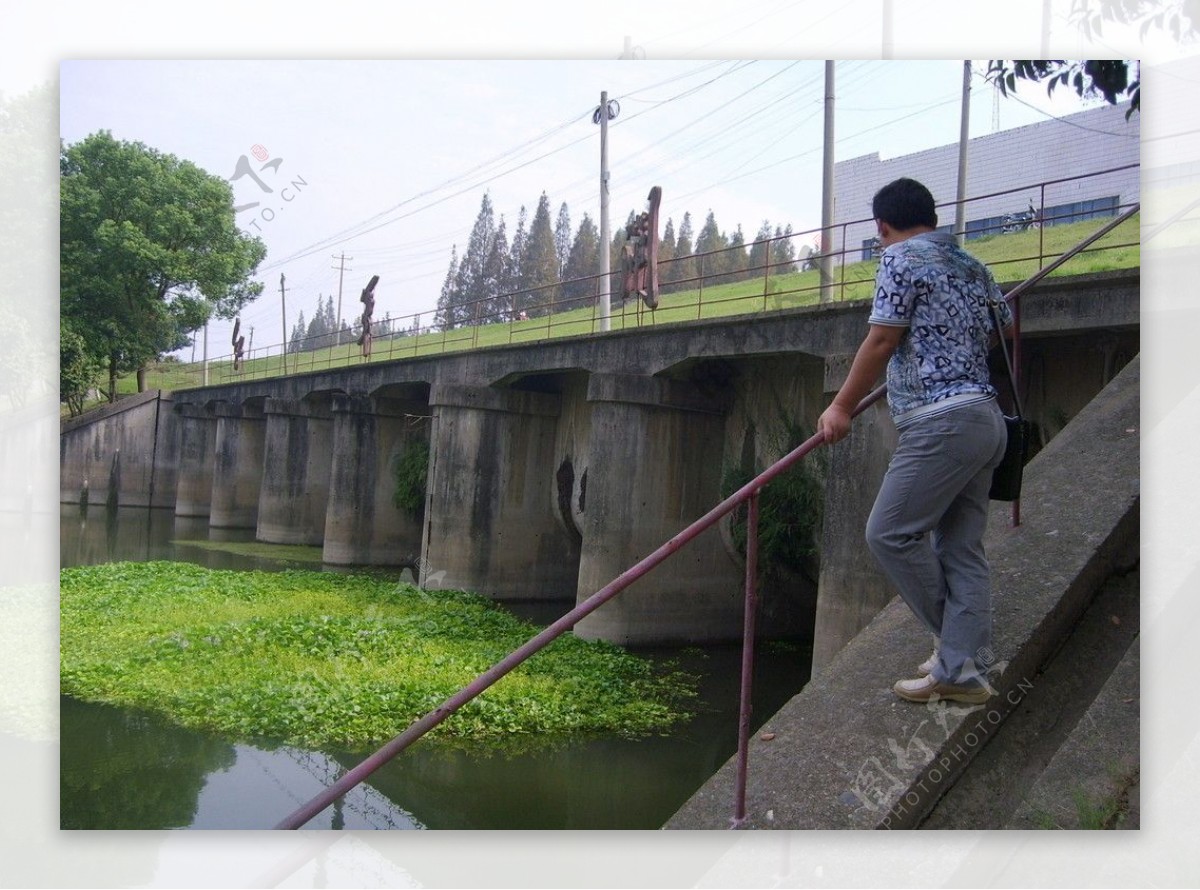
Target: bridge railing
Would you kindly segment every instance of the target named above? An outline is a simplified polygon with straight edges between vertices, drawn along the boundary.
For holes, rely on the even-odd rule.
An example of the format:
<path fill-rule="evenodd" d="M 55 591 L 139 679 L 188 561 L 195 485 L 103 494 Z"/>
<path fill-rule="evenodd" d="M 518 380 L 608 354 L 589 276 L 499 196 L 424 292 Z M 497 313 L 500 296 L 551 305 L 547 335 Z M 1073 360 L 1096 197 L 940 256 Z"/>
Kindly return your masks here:
<path fill-rule="evenodd" d="M 519 647 L 428 713 L 275 826 L 280 829 L 298 829 L 447 718 L 566 632 L 743 504 L 747 504 L 746 553 L 741 687 L 735 787 L 731 827 L 741 827 L 746 821 L 746 798 L 757 597 L 758 525 L 758 500 L 761 490 L 825 442 L 823 433 L 818 432 L 758 475 L 626 571 Z M 1020 298 L 1025 291 L 1137 213 L 1140 206 L 1134 205 L 1010 290 L 1005 297 L 1017 310 Z M 855 418 L 885 395 L 886 387 L 880 385 L 857 405 L 851 416 Z M 1014 525 L 1019 516 L 1014 505 Z"/>
<path fill-rule="evenodd" d="M 870 298 L 872 294 L 877 252 L 873 221 L 868 217 L 840 223 L 824 238 L 822 229 L 780 233 L 757 241 L 659 260 L 661 292 L 658 308 L 651 310 L 639 300 L 621 300 L 619 270 L 607 279 L 611 308 L 607 320 L 600 315 L 600 295 L 606 291 L 604 277 L 593 275 L 492 296 L 457 306 L 372 321 L 369 355 L 358 343 L 359 332 L 347 326 L 338 331 L 249 348 L 236 363 L 231 353 L 202 362 L 164 362 L 148 368 L 147 387 L 174 389 L 320 371 L 372 362 L 437 355 L 454 351 L 517 344 L 725 316 L 754 314 L 803 306 Z M 1080 236 L 1060 226 L 1121 213 L 1119 180 L 1136 164 L 970 197 L 964 201 L 967 246 L 989 264 L 999 281 L 1019 280 L 1042 268 Z M 1107 256 L 1090 264 L 1116 268 L 1137 263 L 1129 254 L 1140 244 L 1136 225 L 1125 236 L 1116 236 L 1090 250 Z M 1086 182 L 1088 194 L 1108 190 L 1115 194 L 1105 198 L 1071 201 Z M 955 216 L 956 203 L 939 206 L 943 223 Z"/>

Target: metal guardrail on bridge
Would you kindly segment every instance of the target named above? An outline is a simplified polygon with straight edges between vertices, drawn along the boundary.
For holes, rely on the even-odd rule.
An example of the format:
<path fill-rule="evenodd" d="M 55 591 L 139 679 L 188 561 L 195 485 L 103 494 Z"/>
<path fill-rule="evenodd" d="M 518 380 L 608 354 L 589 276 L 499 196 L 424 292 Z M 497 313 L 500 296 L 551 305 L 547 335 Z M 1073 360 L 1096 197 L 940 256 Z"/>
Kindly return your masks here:
<path fill-rule="evenodd" d="M 503 294 L 456 307 L 453 325 L 438 324 L 436 309 L 371 322 L 372 345 L 367 356 L 356 343 L 357 332 L 347 328 L 292 342 L 252 346 L 235 363 L 233 354 L 217 356 L 205 362 L 165 362 L 148 369 L 148 387 L 170 389 L 232 383 L 494 346 L 538 342 L 553 338 L 595 334 L 606 330 L 597 308 L 603 278 L 595 275 Z M 649 311 L 641 302 L 627 301 L 610 314 L 608 330 L 616 331 L 724 316 L 753 314 L 821 302 L 822 287 L 818 265 L 827 257 L 834 267 L 833 303 L 870 296 L 874 272 L 866 245 L 849 245 L 848 233 L 871 220 L 859 219 L 837 224 L 827 250 L 820 252 L 821 228 L 779 235 L 747 244 L 663 260 L 659 265 L 663 296 L 657 309 Z M 987 207 L 1003 201 L 1023 207 L 1031 191 L 1039 197 L 1028 219 L 1016 227 L 1031 232 L 1019 254 L 992 263 L 993 273 L 1000 282 L 1024 276 L 1031 263 L 1039 268 L 1059 253 L 1048 242 L 1048 233 L 1056 224 L 1076 221 L 1080 213 L 1047 206 L 1054 189 L 1124 173 L 1136 164 L 970 197 L 962 203 Z M 1000 217 L 976 221 L 983 227 L 968 228 L 967 237 L 1002 234 L 1006 226 Z M 1114 204 L 1089 212 L 1119 214 L 1124 208 Z M 1110 246 L 1115 249 L 1137 245 L 1137 240 Z"/>

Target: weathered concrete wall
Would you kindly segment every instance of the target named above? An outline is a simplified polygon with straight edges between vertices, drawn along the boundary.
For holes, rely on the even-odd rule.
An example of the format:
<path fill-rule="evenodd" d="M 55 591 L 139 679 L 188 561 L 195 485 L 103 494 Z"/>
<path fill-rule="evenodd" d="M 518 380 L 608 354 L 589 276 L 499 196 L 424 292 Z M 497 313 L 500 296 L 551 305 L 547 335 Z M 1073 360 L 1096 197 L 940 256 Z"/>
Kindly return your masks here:
<path fill-rule="evenodd" d="M 216 427 L 211 492 L 210 525 L 215 528 L 257 528 L 266 432 L 266 422 L 261 401 L 234 406 L 222 403 L 213 406 Z"/>
<path fill-rule="evenodd" d="M 208 517 L 211 509 L 212 477 L 215 455 L 216 419 L 207 406 L 193 403 L 175 405 L 178 416 L 178 438 L 179 468 L 176 492 L 175 515 L 185 517 Z"/>
<path fill-rule="evenodd" d="M 692 377 L 729 390 L 731 404 L 726 419 L 722 475 L 737 470 L 747 475 L 764 470 L 812 435 L 825 402 L 822 384 L 823 363 L 819 357 L 799 354 L 722 360 L 717 368 L 700 366 Z M 758 631 L 764 636 L 812 638 L 820 560 L 817 554 L 795 567 L 786 565 L 768 550 L 760 550 L 759 576 Z M 790 472 L 810 474 L 818 480 L 824 479 L 824 457 L 817 452 Z M 744 568 L 744 555 L 733 543 L 729 518 L 719 524 L 723 543 L 737 565 Z M 820 546 L 819 533 L 812 546 Z M 733 490 L 730 486 L 724 486 L 721 493 Z"/>
<path fill-rule="evenodd" d="M 174 434 L 171 395 L 155 390 L 122 399 L 87 416 L 62 422 L 60 436 L 60 500 L 67 503 L 79 503 L 86 479 L 89 504 L 103 504 L 111 500 L 119 506 L 173 506 L 175 500 L 176 452 L 169 444 Z"/>
<path fill-rule="evenodd" d="M 592 407 L 587 493 L 577 599 L 583 601 L 709 510 L 719 499 L 726 400 L 714 399 L 691 384 L 629 375 L 592 375 L 587 395 Z M 576 635 L 628 644 L 734 638 L 740 626 L 743 576 L 713 527 L 678 551 L 669 564 L 649 573 L 576 626 Z"/>
<path fill-rule="evenodd" d="M 471 589 L 498 599 L 568 599 L 574 595 L 579 547 L 554 514 L 557 503 L 554 457 L 560 398 L 556 394 L 499 390 L 490 388 L 442 385 L 433 387 L 430 397 L 433 419 L 421 581 L 426 587 Z"/>
<path fill-rule="evenodd" d="M 335 394 L 332 401 L 333 427 L 332 461 L 324 538 L 323 558 L 326 564 L 411 566 L 416 576 L 420 557 L 423 511 L 411 515 L 394 505 L 395 465 L 411 447 L 429 446 L 430 416 L 428 402 Z"/>
<path fill-rule="evenodd" d="M 267 420 L 256 538 L 267 543 L 321 545 L 324 537 L 332 453 L 332 422 L 328 398 L 316 397 L 311 401 L 267 399 L 264 408 Z"/>

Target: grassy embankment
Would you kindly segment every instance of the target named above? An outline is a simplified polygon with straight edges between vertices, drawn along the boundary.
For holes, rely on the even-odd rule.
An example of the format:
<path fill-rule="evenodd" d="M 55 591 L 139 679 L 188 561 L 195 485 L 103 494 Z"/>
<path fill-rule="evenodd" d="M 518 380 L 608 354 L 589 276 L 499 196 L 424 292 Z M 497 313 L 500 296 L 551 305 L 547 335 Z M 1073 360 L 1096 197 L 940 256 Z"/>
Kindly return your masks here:
<path fill-rule="evenodd" d="M 183 563 L 119 563 L 61 570 L 61 690 L 77 698 L 160 712 L 182 725 L 231 736 L 311 746 L 368 749 L 396 735 L 539 631 L 482 597 L 457 591 L 422 591 L 409 585 L 371 577 L 307 571 L 214 571 Z M 567 634 L 547 647 L 434 730 L 435 737 L 467 743 L 544 742 L 578 734 L 660 734 L 682 719 L 695 692 L 695 678 L 655 669 L 649 661 L 610 644 L 584 641 Z"/>

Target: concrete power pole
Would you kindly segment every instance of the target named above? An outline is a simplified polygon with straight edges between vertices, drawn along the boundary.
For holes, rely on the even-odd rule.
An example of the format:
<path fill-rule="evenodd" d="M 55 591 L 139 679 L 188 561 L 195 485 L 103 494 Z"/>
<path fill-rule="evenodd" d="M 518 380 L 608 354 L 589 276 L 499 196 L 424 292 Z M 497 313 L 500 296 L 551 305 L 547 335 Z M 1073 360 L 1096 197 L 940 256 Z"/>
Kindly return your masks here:
<path fill-rule="evenodd" d="M 821 282 L 820 299 L 821 303 L 831 302 L 833 297 L 833 219 L 834 187 L 834 61 L 826 60 L 825 67 L 824 149 L 822 200 L 822 239 L 820 265 L 820 278 Z"/>
<path fill-rule="evenodd" d="M 609 176 L 607 152 L 607 124 L 610 117 L 609 104 L 606 91 L 602 91 L 600 103 L 593 120 L 600 125 L 601 131 L 600 217 L 600 262 L 601 285 L 599 299 L 600 331 L 605 332 L 610 331 L 610 316 L 611 312 L 610 297 L 610 243 L 608 209 L 609 190 L 608 185 Z"/>
<path fill-rule="evenodd" d="M 288 343 L 286 319 L 285 275 L 281 272 L 280 281 L 281 303 L 281 313 L 283 334 L 282 357 L 283 370 L 286 375 L 287 371 L 287 357 Z"/>
<path fill-rule="evenodd" d="M 964 60 L 960 132 L 957 189 L 954 232 L 958 243 L 961 247 L 965 241 L 965 230 L 967 174 L 971 77 L 971 61 Z"/>
<path fill-rule="evenodd" d="M 340 339 L 342 328 L 342 296 L 344 272 L 347 271 L 345 264 L 348 259 L 353 259 L 353 257 L 347 258 L 343 252 L 340 257 L 340 264 L 336 267 L 339 271 L 338 305 L 336 323 L 336 331 L 335 344 L 340 346 Z"/>

